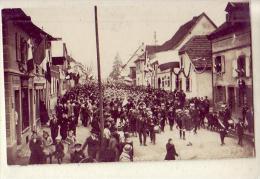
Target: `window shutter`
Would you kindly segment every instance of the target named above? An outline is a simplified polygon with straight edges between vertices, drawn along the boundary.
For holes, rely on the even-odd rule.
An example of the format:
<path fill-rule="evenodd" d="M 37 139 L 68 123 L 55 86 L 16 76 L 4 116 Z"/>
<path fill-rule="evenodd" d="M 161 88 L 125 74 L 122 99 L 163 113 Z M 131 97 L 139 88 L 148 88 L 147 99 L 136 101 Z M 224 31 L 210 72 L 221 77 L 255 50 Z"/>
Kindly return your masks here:
<path fill-rule="evenodd" d="M 238 75 L 237 70 L 236 72 L 237 68 L 237 59 L 233 59 L 232 64 L 232 75 L 233 77 L 237 77 Z"/>
<path fill-rule="evenodd" d="M 215 64 L 216 62 L 215 61 L 216 57 L 213 58 L 213 63 L 212 70 L 213 68 L 213 73 L 216 73 Z"/>
<path fill-rule="evenodd" d="M 225 56 L 223 56 L 225 55 L 221 56 L 221 73 L 225 73 Z"/>
<path fill-rule="evenodd" d="M 250 77 L 251 75 L 251 58 L 248 56 L 247 56 L 245 61 L 246 65 L 245 63 L 246 67 L 246 77 Z"/>

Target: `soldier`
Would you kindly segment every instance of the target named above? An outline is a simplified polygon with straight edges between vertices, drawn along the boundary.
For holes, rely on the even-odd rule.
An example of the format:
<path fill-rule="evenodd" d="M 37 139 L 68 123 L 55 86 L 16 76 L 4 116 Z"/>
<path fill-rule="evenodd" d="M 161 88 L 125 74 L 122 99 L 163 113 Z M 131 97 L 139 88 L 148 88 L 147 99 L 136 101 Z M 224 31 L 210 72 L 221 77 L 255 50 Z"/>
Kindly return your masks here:
<path fill-rule="evenodd" d="M 221 142 L 221 146 L 222 145 L 226 144 L 224 143 L 224 139 L 227 133 L 227 130 L 224 124 L 219 120 L 218 121 L 220 125 L 219 124 L 220 129 L 219 130 Z"/>

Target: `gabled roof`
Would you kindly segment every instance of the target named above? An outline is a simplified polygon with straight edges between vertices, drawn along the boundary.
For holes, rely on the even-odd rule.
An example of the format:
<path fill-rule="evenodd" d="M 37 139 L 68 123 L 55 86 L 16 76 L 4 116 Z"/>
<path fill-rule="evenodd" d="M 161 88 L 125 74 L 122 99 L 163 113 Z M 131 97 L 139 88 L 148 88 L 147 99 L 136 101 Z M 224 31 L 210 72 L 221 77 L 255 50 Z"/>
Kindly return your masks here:
<path fill-rule="evenodd" d="M 206 35 L 197 35 L 195 36 L 194 36 L 187 42 L 183 45 L 179 51 L 179 54 L 183 54 L 186 53 L 189 57 L 192 63 L 195 67 L 196 68 L 201 68 L 205 67 L 210 68 L 212 64 L 211 51 L 211 43 L 209 39 L 208 39 Z"/>
<path fill-rule="evenodd" d="M 145 61 L 146 59 L 145 58 L 145 54 L 147 52 L 142 53 L 134 62 L 135 63 L 139 61 Z"/>
<path fill-rule="evenodd" d="M 158 66 L 158 68 L 162 71 L 173 68 L 179 68 L 179 62 L 167 62 L 169 63 L 165 63 Z"/>
<path fill-rule="evenodd" d="M 217 28 L 217 27 L 211 19 L 203 12 L 198 16 L 193 17 L 192 19 L 181 26 L 180 27 L 170 40 L 167 41 L 161 45 L 156 47 L 152 46 L 150 48 L 152 49 L 149 51 L 153 51 L 154 53 L 162 51 L 173 50 L 181 43 L 190 32 L 197 23 L 203 16 L 207 18 L 212 24 L 213 26 Z"/>
<path fill-rule="evenodd" d="M 156 51 L 159 46 L 157 45 L 146 45 L 145 51 L 146 50 L 148 56 L 157 52 L 158 51 Z"/>
<path fill-rule="evenodd" d="M 240 31 L 250 30 L 251 24 L 250 26 L 250 21 L 246 22 L 241 22 L 233 23 L 233 24 L 230 22 L 225 22 L 221 25 L 214 31 L 210 34 L 208 36 L 209 39 L 211 40 L 219 37 L 222 36 L 233 33 L 239 31 Z"/>
<path fill-rule="evenodd" d="M 233 11 L 236 10 L 249 11 L 249 2 L 229 2 L 226 7 L 225 10 L 227 12 Z"/>
<path fill-rule="evenodd" d="M 37 26 L 31 21 L 31 17 L 26 15 L 22 9 L 20 8 L 12 8 L 8 9 L 3 9 L 2 12 L 2 17 L 3 22 L 10 20 L 14 21 L 14 24 L 19 26 L 20 27 L 26 32 L 31 33 L 29 34 L 37 38 L 41 38 L 39 34 L 42 34 L 46 36 L 48 40 L 60 40 L 60 38 L 55 38 L 50 35 Z"/>

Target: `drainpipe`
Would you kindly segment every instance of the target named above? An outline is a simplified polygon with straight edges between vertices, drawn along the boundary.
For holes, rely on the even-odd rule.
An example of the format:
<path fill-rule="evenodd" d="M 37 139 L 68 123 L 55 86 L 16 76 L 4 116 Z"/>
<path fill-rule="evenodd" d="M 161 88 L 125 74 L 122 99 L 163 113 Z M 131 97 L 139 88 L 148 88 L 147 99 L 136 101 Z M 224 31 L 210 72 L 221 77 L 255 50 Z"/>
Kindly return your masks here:
<path fill-rule="evenodd" d="M 172 93 L 172 72 L 173 68 L 171 68 L 170 73 L 170 90 Z"/>

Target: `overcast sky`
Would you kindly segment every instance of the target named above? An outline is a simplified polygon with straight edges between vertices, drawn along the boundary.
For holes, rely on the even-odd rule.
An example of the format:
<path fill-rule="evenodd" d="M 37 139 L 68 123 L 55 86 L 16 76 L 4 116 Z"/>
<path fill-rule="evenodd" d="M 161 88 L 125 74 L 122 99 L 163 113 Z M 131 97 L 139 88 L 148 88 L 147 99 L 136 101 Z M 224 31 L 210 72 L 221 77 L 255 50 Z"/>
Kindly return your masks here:
<path fill-rule="evenodd" d="M 177 1 L 170 1 L 126 1 L 110 1 L 98 4 L 98 10 L 100 50 L 102 77 L 107 77 L 111 71 L 114 58 L 118 52 L 123 62 L 126 62 L 143 41 L 146 44 L 154 44 L 154 33 L 156 30 L 157 38 L 157 44 L 161 44 L 172 37 L 181 25 L 198 15 L 204 12 L 210 17 L 217 26 L 221 25 L 225 20 L 225 8 L 229 0 L 219 0 L 211 1 L 207 0 Z M 50 34 L 56 37 L 62 37 L 63 41 L 67 44 L 67 49 L 74 59 L 81 62 L 87 66 L 92 65 L 96 74 L 96 50 L 95 37 L 94 14 L 94 8 L 92 4 L 77 3 L 70 4 L 62 3 L 58 6 L 50 7 L 42 6 L 27 8 L 23 8 L 27 15 L 31 16 L 33 22 Z"/>

